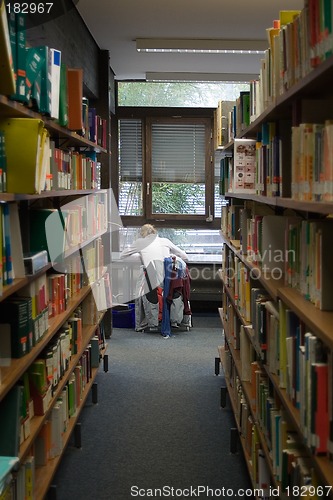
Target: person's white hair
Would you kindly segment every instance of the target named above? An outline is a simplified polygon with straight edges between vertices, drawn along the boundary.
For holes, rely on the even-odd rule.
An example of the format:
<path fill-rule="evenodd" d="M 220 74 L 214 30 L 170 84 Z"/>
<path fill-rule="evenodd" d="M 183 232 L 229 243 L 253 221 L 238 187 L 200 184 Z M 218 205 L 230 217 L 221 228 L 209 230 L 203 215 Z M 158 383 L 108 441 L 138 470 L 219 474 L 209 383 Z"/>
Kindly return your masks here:
<path fill-rule="evenodd" d="M 140 232 L 140 234 L 142 238 L 144 238 L 149 235 L 154 234 L 158 233 L 157 232 L 154 226 L 150 224 L 145 224 L 141 227 Z"/>

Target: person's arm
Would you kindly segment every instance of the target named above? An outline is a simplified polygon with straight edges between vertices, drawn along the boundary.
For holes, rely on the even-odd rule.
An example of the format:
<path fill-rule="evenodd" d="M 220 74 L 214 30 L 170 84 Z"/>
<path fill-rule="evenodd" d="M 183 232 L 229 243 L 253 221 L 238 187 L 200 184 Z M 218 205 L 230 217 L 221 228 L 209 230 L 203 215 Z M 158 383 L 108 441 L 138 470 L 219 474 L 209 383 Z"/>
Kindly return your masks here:
<path fill-rule="evenodd" d="M 179 257 L 186 262 L 188 262 L 188 257 L 185 251 L 184 251 L 174 244 L 169 240 L 168 243 L 169 248 L 171 253 Z"/>
<path fill-rule="evenodd" d="M 120 253 L 120 259 L 123 259 L 134 254 L 138 253 L 139 251 L 134 242 L 132 245 L 125 249 Z"/>

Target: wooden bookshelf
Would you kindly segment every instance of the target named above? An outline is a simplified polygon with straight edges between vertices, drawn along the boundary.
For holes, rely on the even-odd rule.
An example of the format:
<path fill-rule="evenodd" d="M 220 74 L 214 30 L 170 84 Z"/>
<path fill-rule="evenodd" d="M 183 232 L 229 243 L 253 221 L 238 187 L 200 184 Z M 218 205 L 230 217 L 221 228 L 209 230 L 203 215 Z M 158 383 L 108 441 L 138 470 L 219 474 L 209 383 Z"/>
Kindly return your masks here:
<path fill-rule="evenodd" d="M 85 81 L 84 92 L 89 98 L 89 107 L 93 107 L 103 123 L 97 130 L 103 129 L 103 133 L 96 135 L 96 142 L 91 141 L 79 133 L 59 125 L 58 121 L 4 95 L 0 95 L 0 116 L 5 123 L 8 118 L 20 118 L 40 120 L 49 134 L 56 151 L 62 148 L 66 153 L 75 152 L 81 153 L 90 152 L 101 154 L 98 159 L 101 165 L 100 170 L 101 177 L 95 177 L 100 183 L 102 189 L 62 189 L 43 191 L 39 194 L 0 192 L 0 203 L 15 205 L 15 218 L 18 213 L 21 243 L 25 253 L 32 248 L 29 233 L 31 208 L 44 208 L 61 210 L 64 204 L 82 197 L 104 195 L 106 200 L 111 184 L 111 123 L 109 103 L 112 86 L 109 56 L 108 51 L 100 50 L 91 37 L 86 41 L 96 56 L 95 64 L 90 68 L 84 55 L 79 52 L 72 67 L 83 68 L 90 73 Z M 84 287 L 67 301 L 66 310 L 48 320 L 48 329 L 26 355 L 18 359 L 9 359 L 9 366 L 0 366 L 0 403 L 28 370 L 31 365 L 58 336 L 58 332 L 90 294 L 93 303 L 93 293 L 96 282 Z M 82 327 L 82 343 L 78 353 L 71 357 L 68 368 L 59 381 L 44 416 L 35 416 L 30 419 L 30 435 L 20 446 L 19 457 L 22 466 L 28 455 L 34 452 L 34 443 L 45 421 L 49 418 L 54 405 L 72 374 L 77 372 L 75 368 L 89 343 L 103 320 L 103 329 L 110 331 L 109 322 L 111 311 L 99 312 L 92 302 L 93 325 Z M 47 282 L 46 276 L 53 268 L 50 262 L 34 275 L 14 279 L 11 284 L 1 287 L 0 301 L 3 305 L 6 301 L 39 278 Z M 36 470 L 35 490 L 32 496 L 38 500 L 46 497 L 52 478 L 61 459 L 61 455 L 55 459 L 50 461 L 46 467 Z M 107 205 L 105 224 L 100 225 L 101 230 L 92 235 L 85 241 L 70 249 L 67 256 L 79 251 L 99 238 L 103 238 L 104 256 L 110 250 L 111 242 L 108 235 L 109 205 Z M 30 46 L 39 45 L 41 38 L 46 46 L 56 46 L 51 43 L 50 33 L 56 30 L 56 37 L 60 36 L 66 39 L 67 33 L 61 31 L 51 18 L 46 25 L 39 24 L 38 43 L 29 42 Z M 82 400 L 77 408 L 75 416 L 70 418 L 69 426 L 63 439 L 64 450 L 97 374 L 98 367 L 92 370 L 92 376 L 85 388 Z M 65 52 L 70 50 L 71 44 L 61 48 L 63 62 L 73 59 Z M 69 172 L 65 171 L 66 182 L 54 182 L 54 186 L 68 186 Z M 85 31 L 87 29 L 77 11 L 76 20 Z M 91 180 L 91 186 L 95 186 L 94 180 L 87 169 L 87 182 Z M 100 273 L 108 270 L 103 263 L 99 262 Z M 37 175 L 34 171 L 34 158 L 32 154 L 31 167 L 32 175 Z M 97 281 L 104 285 L 104 281 L 101 276 Z M 13 416 L 19 425 L 19 415 Z M 33 182 L 29 192 L 34 193 Z M 45 326 L 44 322 L 40 328 L 41 334 Z M 89 132 L 87 120 L 85 132 Z M 7 153 L 15 150 L 15 144 Z M 7 161 L 7 173 L 11 164 Z M 39 189 L 44 189 L 44 176 L 43 182 Z M 71 37 L 75 40 L 75 29 Z M 51 172 L 56 172 L 51 167 L 55 165 L 50 165 Z M 50 182 L 51 175 L 45 178 Z M 89 255 L 90 260 L 94 255 Z"/>
<path fill-rule="evenodd" d="M 240 132 L 237 138 L 258 138 L 258 132 L 262 132 L 264 123 L 274 122 L 278 131 L 275 135 L 283 141 L 282 152 L 285 156 L 280 157 L 280 164 L 283 164 L 282 179 L 282 192 L 285 196 L 266 196 L 248 193 L 226 193 L 225 197 L 233 205 L 240 205 L 239 201 L 244 200 L 244 207 L 251 209 L 251 204 L 267 206 L 268 210 L 253 212 L 258 214 L 269 212 L 276 215 L 297 216 L 302 220 L 321 220 L 333 214 L 333 202 L 296 200 L 290 197 L 291 189 L 291 138 L 292 126 L 297 126 L 301 123 L 324 123 L 326 119 L 331 120 L 330 110 L 332 103 L 332 87 L 329 83 L 333 76 L 333 58 L 324 54 L 325 60 L 313 68 L 308 67 L 309 72 L 286 90 L 281 90 L 285 83 L 277 87 L 282 93 L 265 102 L 263 112 Z M 322 311 L 304 297 L 296 288 L 288 287 L 283 277 L 277 280 L 270 276 L 263 277 L 260 267 L 243 255 L 239 244 L 222 234 L 226 255 L 223 263 L 226 269 L 230 264 L 230 276 L 234 270 L 234 256 L 251 272 L 251 276 L 266 290 L 269 302 L 273 303 L 275 310 L 279 312 L 279 303 L 292 311 L 302 324 L 302 333 L 310 332 L 323 342 L 325 350 L 333 352 L 333 311 Z M 291 427 L 297 434 L 313 464 L 319 485 L 333 485 L 333 462 L 330 458 L 328 452 L 323 456 L 316 456 L 308 444 L 308 439 L 303 434 L 299 411 L 289 397 L 287 389 L 281 388 L 279 376 L 271 371 L 255 345 L 255 337 L 250 328 L 244 328 L 259 365 L 269 380 L 269 391 L 276 402 L 277 408 L 281 408 Z M 227 305 L 234 311 L 227 317 L 220 309 L 221 322 L 235 369 L 240 374 L 239 364 L 240 360 L 239 352 L 233 348 L 232 338 L 228 338 L 228 330 L 233 333 L 233 328 L 237 328 L 241 325 L 248 326 L 240 314 L 233 290 L 227 286 L 230 282 L 223 275 L 222 270 L 220 274 L 223 286 L 223 292 L 228 298 Z M 333 383 L 329 375 L 329 399 L 330 424 L 332 427 L 332 405 L 331 396 Z M 229 156 L 233 153 L 235 141 L 231 140 L 222 150 Z M 241 386 L 246 396 L 247 383 L 242 381 Z M 236 326 L 223 324 L 231 318 Z M 227 381 L 228 390 L 232 397 L 233 389 Z M 278 314 L 274 316 L 278 322 L 284 317 Z M 237 234 L 239 228 L 232 228 L 232 234 Z M 222 220 L 225 228 L 226 221 L 231 222 L 227 217 Z M 327 101 L 327 114 L 325 115 L 326 107 L 322 100 Z M 238 215 L 235 210 L 232 214 L 236 219 Z M 236 414 L 238 406 L 232 405 Z M 271 462 L 267 453 L 267 464 Z M 333 498 L 333 492 L 326 496 Z M 321 104 L 316 106 L 316 98 Z M 302 247 L 302 241 L 297 242 Z M 272 358 L 266 357 L 272 363 Z M 273 469 L 271 475 L 274 481 Z"/>

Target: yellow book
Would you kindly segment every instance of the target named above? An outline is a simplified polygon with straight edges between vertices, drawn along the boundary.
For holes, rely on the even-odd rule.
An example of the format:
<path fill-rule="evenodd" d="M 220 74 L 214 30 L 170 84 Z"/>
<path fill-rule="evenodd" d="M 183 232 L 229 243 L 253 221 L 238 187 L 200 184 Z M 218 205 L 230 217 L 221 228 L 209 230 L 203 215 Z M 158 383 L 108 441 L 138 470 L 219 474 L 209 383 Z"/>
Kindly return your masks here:
<path fill-rule="evenodd" d="M 7 161 L 8 168 L 7 171 L 7 191 L 11 193 L 26 193 L 31 194 L 40 193 L 44 188 L 45 184 L 40 177 L 41 167 L 39 169 L 40 151 L 41 145 L 45 143 L 45 134 L 42 120 L 31 118 L 8 118 L 0 120 L 0 129 L 5 131 L 5 137 Z"/>
<path fill-rule="evenodd" d="M 299 10 L 281 10 L 279 14 L 280 20 L 280 26 L 283 26 L 294 21 L 295 17 L 299 15 L 301 11 Z"/>
<path fill-rule="evenodd" d="M 37 164 L 36 191 L 39 193 L 44 190 L 45 190 L 46 186 L 46 180 L 48 172 L 50 172 L 50 139 L 49 132 L 44 128 L 42 129 L 40 145 L 38 153 Z"/>
<path fill-rule="evenodd" d="M 0 93 L 7 95 L 12 95 L 15 91 L 15 80 L 12 54 L 9 35 L 7 16 L 5 5 L 5 2 L 0 2 L 0 72 L 1 76 L 0 81 Z"/>

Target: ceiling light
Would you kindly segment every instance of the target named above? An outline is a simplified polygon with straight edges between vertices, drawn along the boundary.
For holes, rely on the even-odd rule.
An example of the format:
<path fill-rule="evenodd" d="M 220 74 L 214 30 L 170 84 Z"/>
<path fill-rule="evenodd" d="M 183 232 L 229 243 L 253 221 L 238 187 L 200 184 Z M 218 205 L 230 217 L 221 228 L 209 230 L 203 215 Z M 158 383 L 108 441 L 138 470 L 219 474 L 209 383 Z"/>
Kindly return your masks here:
<path fill-rule="evenodd" d="M 179 72 L 146 72 L 146 81 L 155 82 L 225 82 L 240 83 L 249 82 L 252 80 L 258 80 L 258 74 L 249 74 L 227 73 L 201 73 Z"/>
<path fill-rule="evenodd" d="M 211 39 L 148 39 L 138 38 L 136 42 L 137 51 L 141 52 L 160 53 L 162 52 L 167 53 L 194 53 L 217 54 L 225 53 L 236 54 L 262 54 L 267 49 L 268 43 L 266 40 L 233 40 Z"/>

